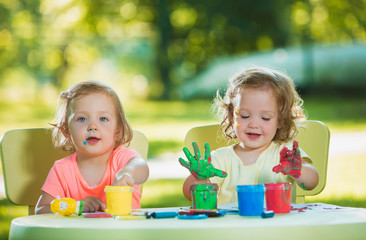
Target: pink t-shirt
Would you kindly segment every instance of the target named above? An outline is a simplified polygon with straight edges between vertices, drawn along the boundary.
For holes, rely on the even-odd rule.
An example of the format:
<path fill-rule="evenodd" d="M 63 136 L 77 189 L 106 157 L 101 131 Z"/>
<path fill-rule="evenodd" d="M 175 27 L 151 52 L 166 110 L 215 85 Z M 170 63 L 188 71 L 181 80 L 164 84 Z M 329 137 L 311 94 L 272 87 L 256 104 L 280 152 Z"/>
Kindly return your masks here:
<path fill-rule="evenodd" d="M 76 153 L 71 154 L 71 155 L 60 160 L 55 161 L 41 190 L 49 194 L 55 198 L 58 196 L 63 199 L 67 197 L 72 198 L 78 201 L 84 199 L 85 197 L 92 196 L 99 198 L 106 204 L 106 195 L 104 191 L 104 187 L 112 184 L 116 173 L 128 163 L 133 157 L 140 157 L 139 153 L 136 150 L 122 146 L 120 146 L 112 152 L 107 168 L 101 181 L 97 186 L 89 186 L 89 185 L 81 174 L 76 161 Z M 134 190 L 132 196 L 132 209 L 140 208 L 140 204 L 141 194 L 139 190 L 139 185 L 133 185 Z"/>

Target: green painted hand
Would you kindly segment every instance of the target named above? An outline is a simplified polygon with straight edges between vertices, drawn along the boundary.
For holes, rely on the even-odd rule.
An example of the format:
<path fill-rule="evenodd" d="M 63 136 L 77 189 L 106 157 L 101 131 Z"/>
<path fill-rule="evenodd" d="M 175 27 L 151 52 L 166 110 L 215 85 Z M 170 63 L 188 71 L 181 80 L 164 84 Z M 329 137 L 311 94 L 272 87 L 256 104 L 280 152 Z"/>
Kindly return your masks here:
<path fill-rule="evenodd" d="M 203 159 L 201 159 L 201 155 L 198 146 L 196 142 L 193 142 L 192 145 L 195 153 L 194 157 L 186 147 L 185 148 L 184 146 L 183 151 L 189 162 L 179 157 L 179 161 L 181 165 L 189 170 L 192 174 L 192 175 L 198 179 L 206 179 L 215 176 L 222 177 L 226 177 L 227 173 L 221 170 L 214 168 L 212 164 L 211 163 L 211 157 L 210 148 L 208 143 L 205 143 L 204 148 L 205 153 Z"/>

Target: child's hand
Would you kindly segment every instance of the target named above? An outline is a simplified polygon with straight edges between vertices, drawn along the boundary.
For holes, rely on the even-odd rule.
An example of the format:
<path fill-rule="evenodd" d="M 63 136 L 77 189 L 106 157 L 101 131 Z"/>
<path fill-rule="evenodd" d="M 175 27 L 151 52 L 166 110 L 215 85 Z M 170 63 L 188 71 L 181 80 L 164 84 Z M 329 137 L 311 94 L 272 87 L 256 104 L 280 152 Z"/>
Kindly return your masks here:
<path fill-rule="evenodd" d="M 211 163 L 211 155 L 209 145 L 208 143 L 205 143 L 204 147 L 205 153 L 205 158 L 201 160 L 201 155 L 198 147 L 196 142 L 192 143 L 195 152 L 195 156 L 194 157 L 186 147 L 182 148 L 184 152 L 189 162 L 189 163 L 183 159 L 179 157 L 179 161 L 181 165 L 189 170 L 192 174 L 192 175 L 198 179 L 204 179 L 209 178 L 214 176 L 225 177 L 227 176 L 227 173 L 221 170 L 214 168 L 212 164 Z"/>
<path fill-rule="evenodd" d="M 103 201 L 101 199 L 91 196 L 89 196 L 83 199 L 84 204 L 83 207 L 83 212 L 90 212 L 103 211 L 107 208 Z"/>
<path fill-rule="evenodd" d="M 120 173 L 116 174 L 116 176 L 112 184 L 112 186 L 131 186 L 135 185 L 135 181 L 131 175 L 130 173 L 124 172 L 125 173 Z"/>
<path fill-rule="evenodd" d="M 298 142 L 294 140 L 293 145 L 293 149 L 291 150 L 287 150 L 289 149 L 285 147 L 281 150 L 280 155 L 280 164 L 274 167 L 273 167 L 272 171 L 277 173 L 281 172 L 285 175 L 289 174 L 291 176 L 295 178 L 299 178 L 301 174 L 302 160 L 302 159 L 300 155 L 300 151 L 298 148 Z"/>

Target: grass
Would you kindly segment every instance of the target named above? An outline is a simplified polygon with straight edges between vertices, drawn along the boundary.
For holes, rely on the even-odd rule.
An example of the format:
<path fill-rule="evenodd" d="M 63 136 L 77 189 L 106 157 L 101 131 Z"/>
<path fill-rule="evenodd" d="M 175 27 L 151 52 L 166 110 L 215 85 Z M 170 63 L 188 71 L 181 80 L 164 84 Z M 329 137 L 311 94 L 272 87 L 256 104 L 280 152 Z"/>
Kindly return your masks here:
<path fill-rule="evenodd" d="M 145 133 L 149 140 L 149 158 L 153 157 L 165 152 L 176 152 L 181 150 L 185 134 L 191 127 L 218 122 L 211 111 L 211 100 L 192 100 L 194 101 L 146 102 L 136 102 L 132 104 L 125 105 L 125 110 L 132 127 Z M 332 132 L 344 132 L 366 130 L 366 98 L 320 97 L 313 97 L 309 98 L 305 98 L 304 108 L 308 114 L 308 118 L 322 121 L 328 125 Z M 0 103 L 0 134 L 2 135 L 5 131 L 16 128 L 39 127 L 49 127 L 48 122 L 52 122 L 55 106 L 51 106 L 43 102 L 13 103 Z M 56 99 L 52 102 L 56 103 Z"/>
<path fill-rule="evenodd" d="M 366 98 L 356 97 L 339 97 L 320 97 L 304 98 L 304 107 L 308 115 L 308 119 L 314 119 L 319 120 L 327 124 L 331 128 L 332 132 L 348 132 L 353 131 L 366 130 Z"/>
<path fill-rule="evenodd" d="M 185 179 L 157 179 L 155 180 L 149 180 L 144 184 L 143 189 L 143 195 L 141 203 L 141 207 L 144 208 L 170 207 L 175 207 L 190 206 L 191 202 L 186 199 L 183 195 L 182 190 L 183 183 Z"/>
<path fill-rule="evenodd" d="M 184 102 L 177 101 L 169 102 L 138 102 L 124 106 L 130 122 L 134 129 L 138 129 L 146 134 L 149 140 L 149 160 L 163 153 L 181 151 L 185 134 L 190 127 L 218 122 L 212 116 L 210 101 L 206 100 L 196 100 Z M 329 159 L 328 177 L 326 187 L 322 193 L 317 196 L 307 198 L 307 202 L 321 202 L 354 207 L 366 207 L 366 186 L 362 173 L 366 168 L 366 155 L 350 155 Z M 366 98 L 320 97 L 305 98 L 304 106 L 308 114 L 308 118 L 322 121 L 328 125 L 332 133 L 343 132 L 366 131 Z M 51 121 L 54 107 L 41 102 L 29 102 L 20 104 L 8 103 L 0 103 L 0 136 L 9 129 L 34 127 L 48 127 L 47 122 Z M 144 185 L 142 203 L 143 208 L 186 206 L 191 205 L 183 196 L 181 189 L 184 179 L 158 179 L 156 180 L 148 180 Z M 0 239 L 7 239 L 11 219 L 27 214 L 27 208 L 20 206 L 15 206 L 5 199 L 0 199 Z"/>
<path fill-rule="evenodd" d="M 9 230 L 10 226 L 10 223 L 13 218 L 21 217 L 22 216 L 26 216 L 28 213 L 27 207 L 21 206 L 16 206 L 9 202 L 9 200 L 4 198 L 5 199 L 0 199 L 0 239 L 8 239 Z"/>

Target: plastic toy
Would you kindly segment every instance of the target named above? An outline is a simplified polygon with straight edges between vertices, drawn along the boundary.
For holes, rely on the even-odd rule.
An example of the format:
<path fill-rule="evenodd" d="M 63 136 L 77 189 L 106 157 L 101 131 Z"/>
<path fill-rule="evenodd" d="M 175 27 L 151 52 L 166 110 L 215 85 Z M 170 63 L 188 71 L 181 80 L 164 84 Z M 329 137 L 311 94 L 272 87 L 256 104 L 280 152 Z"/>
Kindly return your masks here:
<path fill-rule="evenodd" d="M 301 174 L 301 170 L 302 162 L 301 164 L 302 159 L 300 155 L 300 151 L 298 148 L 298 142 L 294 140 L 293 144 L 293 148 L 294 149 L 290 150 L 286 147 L 283 148 L 280 153 L 280 162 L 277 166 L 273 167 L 272 171 L 277 173 L 281 172 L 285 175 L 289 174 L 290 175 L 295 178 L 299 178 Z"/>
<path fill-rule="evenodd" d="M 192 220 L 207 219 L 208 217 L 207 215 L 203 214 L 198 214 L 196 215 L 178 215 L 178 219 L 185 220 Z"/>
<path fill-rule="evenodd" d="M 261 215 L 262 218 L 270 218 L 274 216 L 275 215 L 274 211 L 264 211 Z"/>
<path fill-rule="evenodd" d="M 203 159 L 201 159 L 201 155 L 198 146 L 196 142 L 193 142 L 192 144 L 195 154 L 195 156 L 192 155 L 189 150 L 185 147 L 184 146 L 183 151 L 189 162 L 189 163 L 183 159 L 179 157 L 179 161 L 181 165 L 189 170 L 192 174 L 194 176 L 198 179 L 206 179 L 215 176 L 222 177 L 226 177 L 227 173 L 221 170 L 214 168 L 212 164 L 211 163 L 211 157 L 210 148 L 208 143 L 205 143 L 204 148 L 205 153 Z"/>
<path fill-rule="evenodd" d="M 209 217 L 218 217 L 226 215 L 226 210 L 222 209 L 210 209 L 212 210 L 206 209 L 188 209 L 184 210 L 179 210 L 179 215 L 198 215 L 203 214 L 208 216 Z"/>
<path fill-rule="evenodd" d="M 81 215 L 83 211 L 83 201 L 77 201 L 71 198 L 64 198 L 60 199 L 59 196 L 51 202 L 50 206 L 53 213 L 59 214 L 63 216 L 69 216 L 73 214 Z"/>
<path fill-rule="evenodd" d="M 151 217 L 155 219 L 156 218 L 175 218 L 178 214 L 178 212 L 176 211 L 169 211 L 165 212 L 146 212 L 145 214 L 146 218 L 151 218 Z"/>

